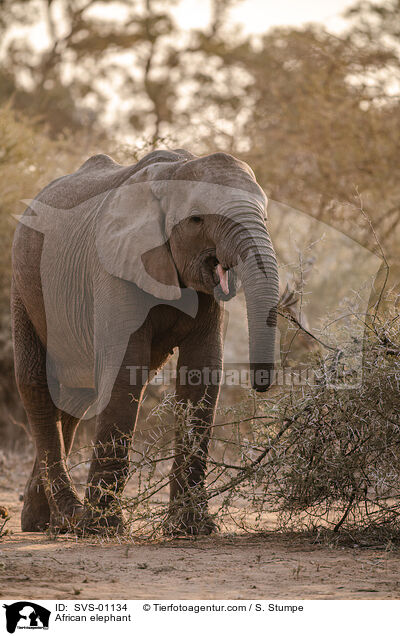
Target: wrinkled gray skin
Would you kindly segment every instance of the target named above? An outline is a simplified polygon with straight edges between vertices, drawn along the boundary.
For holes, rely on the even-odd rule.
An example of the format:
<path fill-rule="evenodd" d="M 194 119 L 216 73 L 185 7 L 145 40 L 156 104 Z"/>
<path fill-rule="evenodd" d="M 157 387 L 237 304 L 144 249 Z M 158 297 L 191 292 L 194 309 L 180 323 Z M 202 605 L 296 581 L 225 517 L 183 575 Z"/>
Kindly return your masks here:
<path fill-rule="evenodd" d="M 222 368 L 222 304 L 235 294 L 234 267 L 241 277 L 247 305 L 251 370 L 255 390 L 265 391 L 270 385 L 274 356 L 278 280 L 276 260 L 265 222 L 265 197 L 249 167 L 228 154 L 218 153 L 199 158 L 186 151 L 154 151 L 133 166 L 123 167 L 104 155 L 93 156 L 75 173 L 53 181 L 33 201 L 18 224 L 13 245 L 12 308 L 16 378 L 36 447 L 36 460 L 25 490 L 21 525 L 24 531 L 44 530 L 50 524 L 61 529 L 77 525 L 92 531 L 102 526 L 119 530 L 124 527 L 117 501 L 127 478 L 129 449 L 145 385 L 140 372 L 132 382 L 131 366 L 159 369 L 177 346 L 179 350 L 176 393 L 178 401 L 195 405 L 191 421 L 198 444 L 189 459 L 181 427 L 177 432 L 175 454 L 170 483 L 170 513 L 165 529 L 172 533 L 210 533 L 215 527 L 208 514 L 204 484 L 205 460 L 219 389 L 206 380 L 194 385 L 181 380 L 181 368 L 217 370 Z M 80 419 L 97 414 L 96 445 L 90 468 L 84 503 L 80 501 L 65 464 Z M 224 293 L 218 278 L 228 271 L 224 279 L 229 281 L 229 294 Z"/>

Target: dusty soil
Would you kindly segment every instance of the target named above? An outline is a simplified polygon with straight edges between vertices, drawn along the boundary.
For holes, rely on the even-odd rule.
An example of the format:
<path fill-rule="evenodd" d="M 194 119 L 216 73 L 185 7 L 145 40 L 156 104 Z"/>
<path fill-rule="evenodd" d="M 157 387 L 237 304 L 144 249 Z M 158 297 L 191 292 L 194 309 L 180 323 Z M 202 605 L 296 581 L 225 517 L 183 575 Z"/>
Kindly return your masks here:
<path fill-rule="evenodd" d="M 12 516 L 7 525 L 11 533 L 0 540 L 0 597 L 17 599 L 248 599 L 400 599 L 400 551 L 386 549 L 382 546 L 372 548 L 348 547 L 336 548 L 316 544 L 302 536 L 268 533 L 262 536 L 237 535 L 218 535 L 208 538 L 175 540 L 143 545 L 113 541 L 100 543 L 95 541 L 65 536 L 54 539 L 43 533 L 21 533 L 19 520 L 22 504 L 19 498 L 29 465 L 21 463 L 19 472 L 11 485 L 8 479 L 0 479 L 0 504 L 7 506 Z"/>

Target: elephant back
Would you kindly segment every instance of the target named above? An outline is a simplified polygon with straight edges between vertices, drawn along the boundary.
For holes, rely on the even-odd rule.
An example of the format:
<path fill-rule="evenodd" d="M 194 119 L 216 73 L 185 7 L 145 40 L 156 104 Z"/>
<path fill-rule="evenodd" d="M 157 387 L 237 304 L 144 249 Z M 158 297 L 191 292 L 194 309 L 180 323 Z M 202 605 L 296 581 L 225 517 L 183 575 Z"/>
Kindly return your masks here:
<path fill-rule="evenodd" d="M 108 191 L 117 188 L 133 176 L 147 167 L 162 163 L 169 164 L 195 158 L 194 155 L 185 150 L 179 149 L 175 151 L 159 150 L 149 153 L 135 164 L 124 166 L 116 162 L 109 156 L 105 154 L 98 154 L 91 157 L 74 173 L 56 179 L 49 184 L 37 195 L 36 199 L 49 206 L 61 209 L 72 209 L 91 199 Z"/>

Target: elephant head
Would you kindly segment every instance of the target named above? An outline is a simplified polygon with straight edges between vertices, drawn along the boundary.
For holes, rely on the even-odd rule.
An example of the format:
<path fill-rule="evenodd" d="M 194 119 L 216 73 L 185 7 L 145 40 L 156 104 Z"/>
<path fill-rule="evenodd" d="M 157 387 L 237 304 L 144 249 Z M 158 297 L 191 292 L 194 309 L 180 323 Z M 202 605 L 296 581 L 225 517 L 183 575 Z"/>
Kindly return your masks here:
<path fill-rule="evenodd" d="M 278 296 L 278 272 L 275 254 L 266 225 L 266 198 L 250 168 L 244 163 L 225 153 L 216 153 L 200 158 L 183 151 L 169 152 L 153 152 L 139 163 L 135 172 L 107 193 L 98 209 L 97 248 L 101 263 L 110 274 L 133 282 L 149 294 L 166 302 L 180 299 L 183 289 L 190 288 L 202 293 L 213 294 L 219 300 L 226 301 L 236 293 L 235 270 L 240 275 L 246 299 L 249 333 L 250 362 L 253 388 L 263 392 L 270 386 L 273 368 Z"/>

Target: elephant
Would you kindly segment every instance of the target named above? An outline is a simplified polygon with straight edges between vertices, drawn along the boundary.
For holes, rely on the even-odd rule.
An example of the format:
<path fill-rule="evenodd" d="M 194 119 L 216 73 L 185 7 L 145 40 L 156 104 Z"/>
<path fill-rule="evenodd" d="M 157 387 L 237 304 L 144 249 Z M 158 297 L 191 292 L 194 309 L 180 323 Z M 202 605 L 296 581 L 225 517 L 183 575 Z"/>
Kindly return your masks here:
<path fill-rule="evenodd" d="M 199 441 L 189 458 L 185 452 L 185 429 L 177 426 L 173 464 L 170 476 L 170 503 L 164 527 L 169 534 L 208 534 L 217 528 L 208 508 L 205 479 L 207 451 L 219 393 L 223 356 L 223 305 L 237 292 L 237 278 L 241 279 L 247 307 L 252 388 L 264 393 L 273 381 L 279 281 L 276 258 L 267 227 L 267 199 L 248 164 L 220 151 L 202 157 L 181 149 L 152 151 L 133 165 L 122 166 L 105 154 L 92 156 L 74 173 L 54 180 L 31 201 L 17 224 L 13 245 L 11 303 L 16 382 L 26 412 L 37 455 L 25 489 L 21 521 L 22 531 L 42 531 L 48 527 L 122 532 L 125 524 L 119 503 L 129 472 L 129 455 L 140 404 L 150 376 L 132 370 L 159 369 L 178 347 L 176 398 L 178 404 L 190 406 L 190 424 Z M 68 472 L 67 460 L 79 421 L 95 416 L 96 424 L 95 440 L 84 500 L 80 498 Z"/>

